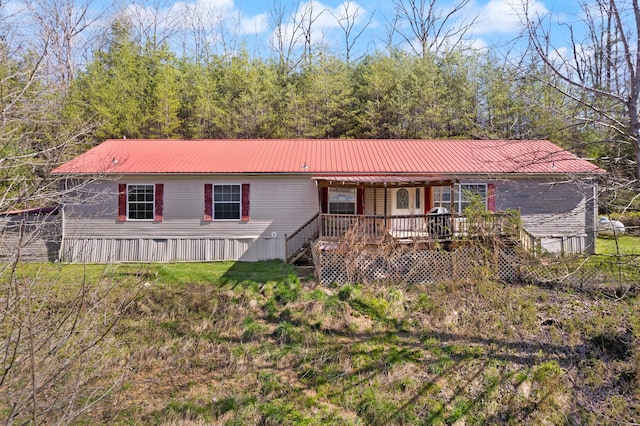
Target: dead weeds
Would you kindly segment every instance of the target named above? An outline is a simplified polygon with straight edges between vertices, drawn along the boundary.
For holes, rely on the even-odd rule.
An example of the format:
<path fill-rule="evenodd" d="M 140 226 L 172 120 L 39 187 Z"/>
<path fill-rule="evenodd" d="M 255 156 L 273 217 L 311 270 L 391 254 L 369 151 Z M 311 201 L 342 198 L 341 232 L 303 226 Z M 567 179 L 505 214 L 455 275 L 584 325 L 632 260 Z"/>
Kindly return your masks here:
<path fill-rule="evenodd" d="M 124 387 L 113 394 L 83 420 L 90 423 L 225 424 L 551 424 L 567 423 L 586 424 L 638 423 L 640 406 L 640 302 L 637 295 L 615 300 L 594 293 L 491 282 L 406 285 L 388 283 L 327 287 L 302 282 L 289 270 L 278 280 L 259 283 L 241 282 L 213 284 L 195 283 L 177 287 L 159 281 L 148 288 L 116 331 L 117 341 L 126 350 L 129 373 Z"/>

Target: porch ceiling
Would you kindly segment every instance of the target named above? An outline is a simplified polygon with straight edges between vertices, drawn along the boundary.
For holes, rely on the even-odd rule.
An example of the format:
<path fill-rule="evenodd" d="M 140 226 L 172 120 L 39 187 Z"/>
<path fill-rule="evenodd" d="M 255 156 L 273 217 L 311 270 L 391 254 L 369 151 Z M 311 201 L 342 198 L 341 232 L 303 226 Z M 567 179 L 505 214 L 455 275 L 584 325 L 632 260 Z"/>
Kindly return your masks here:
<path fill-rule="evenodd" d="M 382 187 L 405 186 L 452 186 L 459 180 L 453 178 L 440 175 L 369 175 L 365 176 L 361 175 L 346 175 L 342 176 L 313 176 L 312 179 L 316 181 L 319 187 L 325 187 L 338 185 Z"/>

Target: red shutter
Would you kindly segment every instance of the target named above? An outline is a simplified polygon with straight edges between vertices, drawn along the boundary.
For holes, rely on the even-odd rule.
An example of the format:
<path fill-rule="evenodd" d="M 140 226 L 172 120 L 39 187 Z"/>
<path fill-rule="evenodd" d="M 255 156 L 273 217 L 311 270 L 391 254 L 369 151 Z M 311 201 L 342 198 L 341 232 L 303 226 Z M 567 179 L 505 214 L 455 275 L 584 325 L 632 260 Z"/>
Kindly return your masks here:
<path fill-rule="evenodd" d="M 425 187 L 424 190 L 424 212 L 425 214 L 429 212 L 431 210 L 432 206 L 432 196 L 431 187 Z"/>
<path fill-rule="evenodd" d="M 490 183 L 488 184 L 487 185 L 487 209 L 492 212 L 495 212 L 496 206 L 495 207 L 496 200 L 496 196 L 495 185 L 494 183 Z"/>
<path fill-rule="evenodd" d="M 324 213 L 328 213 L 328 187 L 322 187 L 321 189 L 320 187 L 320 192 L 321 212 Z"/>
<path fill-rule="evenodd" d="M 120 183 L 118 186 L 118 221 L 126 221 L 127 211 L 127 185 L 124 183 Z"/>
<path fill-rule="evenodd" d="M 205 206 L 204 211 L 204 221 L 208 222 L 212 222 L 213 210 L 213 191 L 212 184 L 204 184 L 204 202 Z"/>
<path fill-rule="evenodd" d="M 250 184 L 242 184 L 242 221 L 249 221 L 250 217 Z"/>
<path fill-rule="evenodd" d="M 160 223 L 163 219 L 163 184 L 155 184 L 155 215 L 154 220 Z"/>
<path fill-rule="evenodd" d="M 364 215 L 364 192 L 365 194 L 364 188 L 357 188 L 356 197 L 357 201 L 356 210 L 357 215 Z"/>

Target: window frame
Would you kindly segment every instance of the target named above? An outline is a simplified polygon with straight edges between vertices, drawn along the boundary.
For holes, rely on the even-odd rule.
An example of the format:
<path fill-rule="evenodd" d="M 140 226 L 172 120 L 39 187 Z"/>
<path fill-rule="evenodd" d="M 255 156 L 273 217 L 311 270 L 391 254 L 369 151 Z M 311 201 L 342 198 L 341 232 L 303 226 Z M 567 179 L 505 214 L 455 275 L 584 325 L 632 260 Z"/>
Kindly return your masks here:
<path fill-rule="evenodd" d="M 453 203 L 457 208 L 456 214 L 463 214 L 466 207 L 470 204 L 470 200 L 466 199 L 465 192 L 471 192 L 477 194 L 482 194 L 479 192 L 467 189 L 467 191 L 462 186 L 471 187 L 484 187 L 483 201 L 485 209 L 488 209 L 488 183 L 482 183 L 472 182 L 468 183 L 466 182 L 464 183 L 457 184 L 456 196 L 457 200 Z M 464 204 L 464 208 L 462 207 Z"/>
<path fill-rule="evenodd" d="M 469 203 L 465 196 L 465 189 L 472 187 L 484 187 L 483 199 L 485 207 L 488 209 L 489 192 L 489 184 L 485 182 L 465 182 L 461 183 L 456 183 L 453 188 L 454 192 L 454 196 L 451 195 L 452 186 L 436 186 L 432 188 L 432 202 L 433 207 L 444 207 L 458 215 L 462 215 L 464 211 L 463 205 L 468 205 Z M 444 196 L 445 193 L 449 194 L 447 201 Z"/>
<path fill-rule="evenodd" d="M 452 211 L 452 207 L 451 192 L 452 187 L 448 186 L 434 186 L 431 191 L 432 195 L 432 207 L 444 207 L 450 212 Z M 447 201 L 444 196 L 445 194 L 449 197 Z"/>
<path fill-rule="evenodd" d="M 154 222 L 156 213 L 156 184 L 144 183 L 126 183 L 126 221 Z M 145 200 L 141 202 L 142 201 L 132 201 L 129 199 L 130 195 L 130 188 L 138 186 L 144 186 L 152 188 L 152 200 L 150 201 Z M 131 204 L 151 204 L 152 207 L 151 212 L 151 218 L 134 218 L 130 216 L 132 212 L 131 208 Z"/>
<path fill-rule="evenodd" d="M 243 204 L 242 203 L 242 183 L 212 183 L 211 194 L 211 217 L 212 221 L 221 222 L 219 221 L 235 222 L 242 221 Z M 216 218 L 216 203 L 233 204 L 238 204 L 238 218 Z M 216 201 L 216 187 L 226 187 L 224 186 L 234 187 L 238 187 L 238 201 Z"/>
<path fill-rule="evenodd" d="M 327 214 L 348 215 L 357 215 L 357 198 L 358 194 L 357 188 L 339 188 L 335 187 L 333 188 L 329 187 L 327 195 Z M 352 193 L 353 197 L 353 202 L 349 201 L 339 203 L 335 201 L 332 202 L 332 191 L 335 195 L 336 192 L 348 192 Z M 353 204 L 353 213 L 342 213 L 344 212 L 335 213 L 332 209 L 332 204 Z"/>

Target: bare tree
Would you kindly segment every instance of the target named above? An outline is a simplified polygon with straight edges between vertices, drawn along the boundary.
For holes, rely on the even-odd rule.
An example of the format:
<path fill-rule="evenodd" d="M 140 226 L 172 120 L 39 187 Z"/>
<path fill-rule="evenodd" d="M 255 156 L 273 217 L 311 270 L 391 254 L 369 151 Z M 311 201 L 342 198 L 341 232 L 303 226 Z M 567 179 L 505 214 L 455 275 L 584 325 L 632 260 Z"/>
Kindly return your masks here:
<path fill-rule="evenodd" d="M 95 13 L 96 9 L 91 0 L 44 0 L 35 2 L 27 2 L 26 7 L 37 32 L 37 36 L 32 40 L 36 44 L 43 43 L 37 51 L 48 51 L 47 59 L 49 70 L 49 76 L 59 81 L 68 87 L 76 72 L 77 63 L 91 48 L 91 36 L 83 38 L 97 23 L 102 18 L 102 13 Z"/>
<path fill-rule="evenodd" d="M 299 13 L 299 17 L 296 18 L 302 30 L 304 41 L 304 57 L 308 64 L 311 62 L 312 46 L 312 32 L 314 24 L 326 10 L 325 8 L 316 14 L 314 14 L 314 1 L 312 0 L 305 4 L 304 9 Z"/>
<path fill-rule="evenodd" d="M 525 4 L 525 21 L 530 44 L 544 64 L 563 84 L 549 83 L 574 102 L 582 106 L 585 113 L 571 118 L 594 126 L 610 134 L 613 144 L 630 147 L 633 157 L 629 161 L 635 181 L 640 180 L 640 12 L 637 0 L 597 0 L 581 3 L 583 12 L 581 21 L 561 27 L 570 42 L 569 54 L 565 52 L 564 45 L 555 45 L 553 41 L 561 39 L 557 33 L 552 33 L 550 22 L 551 16 L 539 16 L 532 12 L 528 0 Z M 618 160 L 624 161 L 624 154 Z"/>
<path fill-rule="evenodd" d="M 302 30 L 302 23 L 297 20 L 296 13 L 299 7 L 299 1 L 293 3 L 290 8 L 280 0 L 273 0 L 269 7 L 269 19 L 272 32 L 270 40 L 272 49 L 278 56 L 278 61 L 281 71 L 287 74 L 296 66 L 299 60 L 293 60 L 293 53 L 303 35 Z"/>
<path fill-rule="evenodd" d="M 232 57 L 237 51 L 242 16 L 240 12 L 235 12 L 230 15 L 216 8 L 202 3 L 186 4 L 184 10 L 178 11 L 183 14 L 183 25 L 191 35 L 190 40 L 184 39 L 186 51 L 188 46 L 194 50 L 193 57 L 198 62 L 207 62 L 213 53 L 220 53 L 227 58 Z"/>
<path fill-rule="evenodd" d="M 350 0 L 347 0 L 342 3 L 340 13 L 336 15 L 335 13 L 331 12 L 334 17 L 343 31 L 345 48 L 345 59 L 346 63 L 350 63 L 352 51 L 359 38 L 371 23 L 373 19 L 373 14 L 369 17 L 368 22 L 356 31 L 355 26 L 362 9 Z"/>
<path fill-rule="evenodd" d="M 400 22 L 408 25 L 410 29 L 398 28 L 398 32 L 415 53 L 425 58 L 431 54 L 437 55 L 445 49 L 454 50 L 474 24 L 477 17 L 472 18 L 469 22 L 462 21 L 456 22 L 456 19 L 460 18 L 465 7 L 469 5 L 472 0 L 460 0 L 454 3 L 446 9 L 439 6 L 439 0 L 393 0 L 397 16 Z"/>
<path fill-rule="evenodd" d="M 76 283 L 46 280 L 36 274 L 30 277 L 18 274 L 17 270 L 20 259 L 16 258 L 0 271 L 0 323 L 4 327 L 0 344 L 0 406 L 8 424 L 67 424 L 100 401 L 122 381 L 126 370 L 117 364 L 117 358 L 105 354 L 104 345 L 109 344 L 111 331 L 131 306 L 140 287 L 136 285 L 126 289 L 116 284 L 107 273 L 96 281 L 89 282 L 88 278 Z"/>
<path fill-rule="evenodd" d="M 181 13 L 175 14 L 170 7 L 172 3 L 168 0 L 150 0 L 148 5 L 145 1 L 139 4 L 134 3 L 121 11 L 121 19 L 125 19 L 131 26 L 134 31 L 134 35 L 141 47 L 148 44 L 152 50 L 158 50 L 163 44 L 167 44 L 176 33 L 184 19 Z"/>
<path fill-rule="evenodd" d="M 62 108 L 69 81 L 73 77 L 77 47 L 74 43 L 88 27 L 82 10 L 73 8 L 71 2 L 31 4 L 9 21 L 0 21 L 0 210 L 0 369 L 0 413 L 5 424 L 67 424 L 110 392 L 125 374 L 124 363 L 105 356 L 104 346 L 112 337 L 111 332 L 135 299 L 138 285 L 125 289 L 115 285 L 108 275 L 96 281 L 81 276 L 77 282 L 70 282 L 60 276 L 57 281 L 40 274 L 34 265 L 22 271 L 22 263 L 34 241 L 42 237 L 56 223 L 55 208 L 65 193 L 64 183 L 48 174 L 50 170 L 77 149 L 77 145 L 92 127 L 91 123 L 76 123 L 64 119 Z M 35 16 L 38 26 L 21 34 L 15 26 L 15 22 L 32 22 Z M 67 13 L 65 17 L 46 16 L 47 9 L 51 13 Z"/>

